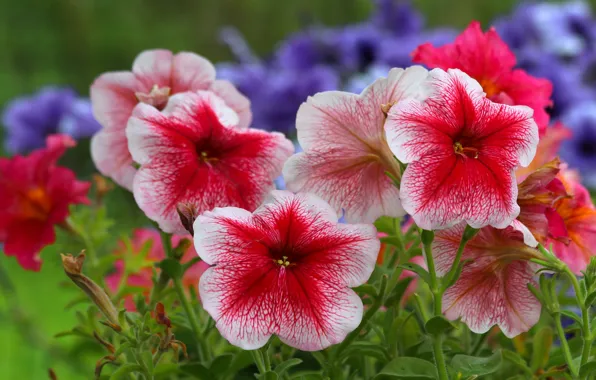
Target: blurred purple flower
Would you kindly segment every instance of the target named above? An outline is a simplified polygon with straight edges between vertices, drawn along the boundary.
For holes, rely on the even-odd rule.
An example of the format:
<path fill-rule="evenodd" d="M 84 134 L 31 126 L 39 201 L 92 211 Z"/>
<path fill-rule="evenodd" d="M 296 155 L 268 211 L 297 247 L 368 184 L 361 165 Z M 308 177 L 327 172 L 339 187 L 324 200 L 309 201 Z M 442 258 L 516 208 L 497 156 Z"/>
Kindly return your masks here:
<path fill-rule="evenodd" d="M 422 31 L 424 24 L 424 20 L 422 14 L 413 8 L 410 1 L 398 0 L 376 0 L 376 7 L 371 18 L 371 24 L 380 29 L 387 31 L 396 36 L 403 36 L 417 34 Z"/>
<path fill-rule="evenodd" d="M 403 37 L 385 37 L 381 44 L 383 48 L 380 50 L 379 61 L 390 67 L 400 67 L 404 68 L 412 65 L 411 53 L 420 45 L 424 43 L 429 42 L 435 46 L 441 46 L 445 44 L 453 42 L 457 34 L 456 29 L 446 28 L 437 28 L 432 30 Z"/>
<path fill-rule="evenodd" d="M 74 91 L 68 88 L 46 87 L 31 96 L 19 97 L 8 103 L 3 112 L 2 123 L 6 131 L 5 148 L 9 153 L 24 153 L 45 146 L 45 136 L 56 133 L 65 133 L 76 139 L 93 135 L 100 127 L 93 117 L 90 104 L 88 100 L 78 98 Z"/>
<path fill-rule="evenodd" d="M 572 132 L 572 137 L 562 143 L 560 150 L 560 156 L 572 167 L 580 170 L 584 184 L 589 187 L 596 187 L 596 101 L 591 101 L 578 104 L 562 115 L 561 120 Z"/>
<path fill-rule="evenodd" d="M 318 65 L 328 65 L 332 66 L 337 65 L 340 59 L 340 55 L 336 44 L 337 40 L 337 31 L 329 29 L 319 28 L 310 28 L 303 32 L 296 33 L 283 42 L 275 54 L 273 65 L 289 69 L 306 70 Z"/>
<path fill-rule="evenodd" d="M 344 28 L 337 36 L 336 45 L 338 46 L 340 55 L 339 64 L 340 71 L 357 72 L 364 72 L 367 68 L 378 60 L 382 49 L 387 49 L 381 44 L 384 40 L 384 33 L 373 24 L 356 24 Z"/>
<path fill-rule="evenodd" d="M 504 40 L 514 49 L 519 49 L 534 45 L 543 51 L 560 57 L 571 58 L 577 57 L 586 51 L 593 49 L 596 42 L 596 25 L 592 17 L 589 5 L 583 1 L 571 1 L 563 3 L 552 3 L 548 2 L 528 3 L 520 5 L 513 14 L 506 18 L 502 18 L 494 22 L 497 30 Z"/>
<path fill-rule="evenodd" d="M 251 106 L 253 114 L 253 120 L 252 127 L 272 131 L 284 132 L 290 136 L 295 133 L 295 119 L 297 110 L 301 103 L 310 95 L 323 91 L 336 89 L 340 83 L 337 74 L 334 70 L 324 66 L 316 66 L 306 70 L 297 70 L 274 67 L 269 67 L 264 64 L 256 64 L 240 65 L 220 64 L 218 68 L 218 75 L 223 79 L 227 79 L 233 82 L 241 92 L 251 99 Z"/>

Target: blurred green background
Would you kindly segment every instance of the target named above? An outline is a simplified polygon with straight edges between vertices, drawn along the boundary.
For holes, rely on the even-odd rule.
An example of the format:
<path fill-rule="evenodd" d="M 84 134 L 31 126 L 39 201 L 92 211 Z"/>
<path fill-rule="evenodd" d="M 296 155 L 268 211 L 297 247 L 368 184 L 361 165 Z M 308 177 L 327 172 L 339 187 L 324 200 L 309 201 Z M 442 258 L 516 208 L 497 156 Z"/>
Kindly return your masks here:
<path fill-rule="evenodd" d="M 157 48 L 195 51 L 214 61 L 233 59 L 227 47 L 221 44 L 218 35 L 221 26 L 236 26 L 256 53 L 266 56 L 279 41 L 312 21 L 332 26 L 365 20 L 373 7 L 370 0 L 64 0 L 0 0 L 0 106 L 15 96 L 32 92 L 41 86 L 51 84 L 71 85 L 82 94 L 87 94 L 89 85 L 98 74 L 112 70 L 129 70 L 135 56 L 144 49 Z M 48 368 L 54 368 L 59 379 L 91 379 L 95 361 L 103 354 L 81 358 L 76 355 L 78 349 L 73 338 L 54 339 L 53 334 L 72 328 L 76 320 L 74 310 L 64 311 L 64 305 L 76 294 L 57 285 L 65 279 L 59 264 L 60 247 L 50 247 L 43 252 L 44 266 L 40 273 L 24 272 L 13 259 L 0 256 L 0 264 L 9 277 L 0 278 L 6 291 L 0 294 L 0 379 L 48 379 Z M 473 19 L 478 19 L 486 26 L 495 16 L 509 12 L 515 4 L 515 0 L 413 0 L 414 5 L 426 16 L 428 26 L 450 25 L 462 28 Z M 118 233 L 127 233 L 139 218 L 139 214 L 131 197 L 120 190 L 111 195 L 110 202 L 119 205 L 108 210 L 116 221 Z M 82 143 L 76 153 L 91 165 L 87 152 L 88 144 Z"/>

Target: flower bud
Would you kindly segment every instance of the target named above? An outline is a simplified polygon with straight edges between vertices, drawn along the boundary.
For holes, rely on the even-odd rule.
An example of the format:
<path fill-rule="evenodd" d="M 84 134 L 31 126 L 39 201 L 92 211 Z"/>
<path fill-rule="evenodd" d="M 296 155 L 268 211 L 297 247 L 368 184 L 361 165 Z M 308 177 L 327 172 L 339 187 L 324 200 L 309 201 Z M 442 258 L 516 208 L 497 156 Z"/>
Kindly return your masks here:
<path fill-rule="evenodd" d="M 61 254 L 63 267 L 66 274 L 77 286 L 83 290 L 92 301 L 100 310 L 108 320 L 109 324 L 114 330 L 119 331 L 121 330 L 118 320 L 118 313 L 115 307 L 106 293 L 103 289 L 89 278 L 82 274 L 82 268 L 84 261 L 85 255 L 82 253 L 75 257 L 69 254 L 67 255 Z"/>
<path fill-rule="evenodd" d="M 194 231 L 193 226 L 194 222 L 198 216 L 198 212 L 196 206 L 190 203 L 178 203 L 176 207 L 179 216 L 182 224 L 187 231 L 194 236 Z"/>
<path fill-rule="evenodd" d="M 95 186 L 95 196 L 97 204 L 101 204 L 105 196 L 113 187 L 106 178 L 98 174 L 94 174 L 92 178 Z"/>
<path fill-rule="evenodd" d="M 592 256 L 588 265 L 584 273 L 585 274 L 586 284 L 588 288 L 588 292 L 589 291 L 593 290 L 593 288 L 596 288 L 596 256 Z"/>

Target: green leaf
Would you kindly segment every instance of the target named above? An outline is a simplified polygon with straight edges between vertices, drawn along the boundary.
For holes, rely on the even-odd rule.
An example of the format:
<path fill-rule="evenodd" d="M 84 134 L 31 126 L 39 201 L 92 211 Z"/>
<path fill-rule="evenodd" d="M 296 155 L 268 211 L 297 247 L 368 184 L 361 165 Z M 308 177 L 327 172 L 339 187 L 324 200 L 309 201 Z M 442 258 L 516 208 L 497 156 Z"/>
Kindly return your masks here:
<path fill-rule="evenodd" d="M 228 371 L 232 362 L 234 358 L 234 354 L 223 354 L 223 355 L 216 357 L 213 361 L 210 367 L 210 371 L 214 373 L 224 373 Z"/>
<path fill-rule="evenodd" d="M 124 364 L 112 373 L 110 380 L 114 380 L 127 379 L 128 375 L 135 372 L 140 372 L 142 369 L 140 365 L 136 364 Z"/>
<path fill-rule="evenodd" d="M 374 224 L 377 229 L 379 232 L 383 232 L 389 234 L 393 234 L 395 233 L 394 228 L 394 218 L 389 217 L 385 216 L 383 216 L 376 220 Z"/>
<path fill-rule="evenodd" d="M 278 374 L 276 372 L 272 371 L 268 371 L 258 376 L 258 379 L 263 380 L 278 380 L 279 378 Z"/>
<path fill-rule="evenodd" d="M 373 285 L 369 284 L 364 284 L 352 289 L 356 292 L 364 294 L 369 295 L 375 298 L 377 297 L 377 291 L 375 287 Z"/>
<path fill-rule="evenodd" d="M 296 358 L 292 358 L 283 362 L 276 366 L 275 371 L 280 377 L 282 375 L 292 367 L 296 366 L 304 362 L 300 359 Z"/>
<path fill-rule="evenodd" d="M 595 372 L 596 372 L 596 361 L 591 361 L 581 366 L 580 371 L 580 378 L 586 378 L 591 374 Z"/>
<path fill-rule="evenodd" d="M 476 357 L 464 355 L 455 355 L 451 361 L 451 365 L 453 369 L 464 377 L 487 375 L 496 372 L 502 364 L 502 354 L 500 350 L 488 357 Z"/>
<path fill-rule="evenodd" d="M 144 351 L 143 353 L 142 351 L 141 357 L 145 365 L 148 369 L 151 374 L 153 371 L 153 360 L 152 353 L 149 351 Z"/>
<path fill-rule="evenodd" d="M 340 357 L 341 359 L 345 359 L 349 357 L 356 357 L 356 358 L 364 356 L 374 357 L 375 358 L 382 362 L 387 362 L 390 358 L 389 354 L 385 348 L 376 343 L 365 341 L 359 341 L 353 343 L 347 347 L 342 353 Z"/>
<path fill-rule="evenodd" d="M 183 272 L 182 267 L 178 261 L 172 258 L 166 258 L 159 263 L 159 266 L 169 277 L 177 279 L 177 278 L 181 278 Z"/>
<path fill-rule="evenodd" d="M 504 359 L 515 365 L 522 370 L 531 377 L 533 377 L 534 373 L 532 371 L 528 366 L 526 362 L 520 355 L 515 352 L 508 350 L 502 350 L 502 355 L 503 359 Z"/>
<path fill-rule="evenodd" d="M 183 372 L 192 376 L 193 378 L 203 380 L 212 380 L 217 378 L 217 376 L 211 372 L 208 368 L 203 365 L 199 363 L 188 363 L 181 366 L 180 368 Z"/>
<path fill-rule="evenodd" d="M 400 357 L 393 360 L 384 367 L 374 379 L 376 380 L 395 379 L 436 379 L 436 369 L 433 363 L 418 358 L 410 357 Z"/>
<path fill-rule="evenodd" d="M 419 265 L 412 263 L 407 263 L 399 265 L 399 267 L 413 272 L 417 274 L 422 279 L 427 283 L 430 284 L 430 276 L 427 270 L 422 267 Z"/>
<path fill-rule="evenodd" d="M 399 305 L 407 289 L 410 284 L 414 279 L 414 277 L 408 277 L 400 281 L 399 281 L 385 302 L 385 306 L 389 308 L 390 307 Z"/>
<path fill-rule="evenodd" d="M 117 357 L 123 353 L 127 350 L 131 348 L 131 343 L 127 341 L 123 341 L 125 342 L 122 342 L 114 354 L 115 357 Z"/>
<path fill-rule="evenodd" d="M 456 327 L 452 323 L 442 316 L 435 316 L 425 323 L 425 328 L 426 332 L 432 335 L 439 335 L 443 333 L 446 333 Z"/>
<path fill-rule="evenodd" d="M 553 331 L 549 326 L 544 326 L 537 332 L 533 339 L 532 345 L 533 347 L 532 357 L 531 359 L 530 366 L 533 372 L 544 368 L 548 362 L 550 350 L 553 342 Z"/>
<path fill-rule="evenodd" d="M 161 376 L 175 374 L 179 372 L 179 365 L 176 363 L 159 363 L 155 368 L 153 372 L 154 376 Z"/>
<path fill-rule="evenodd" d="M 404 244 L 403 243 L 400 238 L 401 237 L 395 236 L 388 236 L 380 238 L 381 243 L 384 243 L 388 245 L 396 247 L 399 247 Z"/>
<path fill-rule="evenodd" d="M 596 301 L 596 291 L 591 293 L 586 297 L 585 303 L 585 307 L 588 308 Z"/>

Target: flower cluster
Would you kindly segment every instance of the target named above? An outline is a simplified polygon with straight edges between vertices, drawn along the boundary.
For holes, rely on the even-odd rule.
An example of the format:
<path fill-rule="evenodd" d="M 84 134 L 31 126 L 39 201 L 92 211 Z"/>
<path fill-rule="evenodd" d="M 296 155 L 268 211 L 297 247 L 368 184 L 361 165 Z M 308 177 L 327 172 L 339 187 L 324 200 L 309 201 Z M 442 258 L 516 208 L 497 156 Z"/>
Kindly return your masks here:
<path fill-rule="evenodd" d="M 65 134 L 77 139 L 93 136 L 101 127 L 93 117 L 89 99 L 79 98 L 73 90 L 67 88 L 45 87 L 34 95 L 27 97 L 20 97 L 13 100 L 4 109 L 2 117 L 2 124 L 6 130 L 5 149 L 11 153 L 26 153 L 44 146 L 46 138 L 53 134 Z"/>

